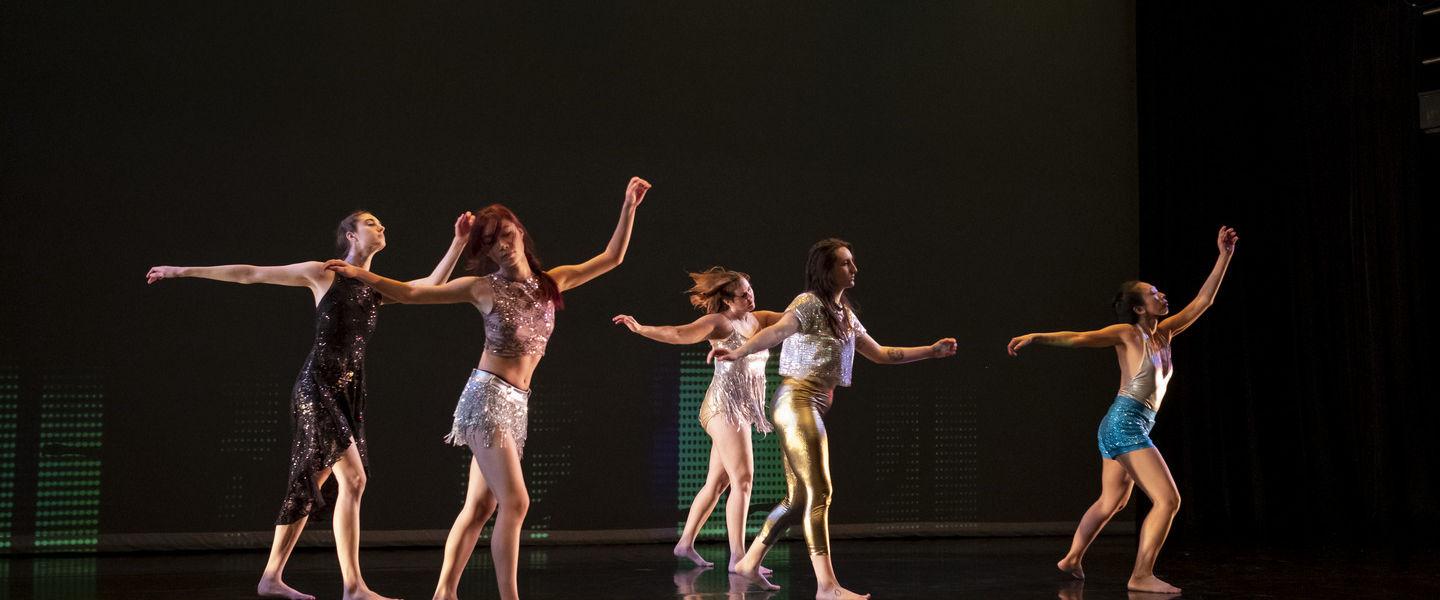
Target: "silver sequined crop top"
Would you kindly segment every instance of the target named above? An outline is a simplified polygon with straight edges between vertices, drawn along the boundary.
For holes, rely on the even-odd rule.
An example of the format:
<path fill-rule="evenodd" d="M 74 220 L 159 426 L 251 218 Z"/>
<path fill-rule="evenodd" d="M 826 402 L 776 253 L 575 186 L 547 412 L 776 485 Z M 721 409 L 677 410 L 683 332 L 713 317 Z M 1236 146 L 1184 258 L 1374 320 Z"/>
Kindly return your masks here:
<path fill-rule="evenodd" d="M 796 297 L 785 311 L 794 314 L 799 323 L 798 331 L 783 342 L 779 365 L 780 376 L 809 379 L 833 386 L 850 386 L 856 337 L 866 331 L 857 318 L 849 309 L 843 309 L 850 324 L 850 333 L 844 338 L 839 338 L 832 331 L 824 315 L 825 307 L 822 301 L 812 293 L 806 292 Z"/>
<path fill-rule="evenodd" d="M 540 300 L 540 283 L 537 275 L 523 281 L 508 281 L 497 272 L 484 277 L 491 283 L 493 291 L 493 307 L 484 317 L 485 329 L 485 351 L 496 356 L 509 358 L 527 355 L 543 355 L 550 336 L 553 332 L 555 310 L 553 300 Z"/>
<path fill-rule="evenodd" d="M 1152 337 L 1140 330 L 1143 343 L 1144 353 L 1141 363 L 1132 378 L 1119 390 L 1119 394 L 1139 401 L 1152 411 L 1158 411 L 1166 391 L 1168 381 L 1173 374 L 1169 344 L 1157 349 L 1152 348 Z"/>

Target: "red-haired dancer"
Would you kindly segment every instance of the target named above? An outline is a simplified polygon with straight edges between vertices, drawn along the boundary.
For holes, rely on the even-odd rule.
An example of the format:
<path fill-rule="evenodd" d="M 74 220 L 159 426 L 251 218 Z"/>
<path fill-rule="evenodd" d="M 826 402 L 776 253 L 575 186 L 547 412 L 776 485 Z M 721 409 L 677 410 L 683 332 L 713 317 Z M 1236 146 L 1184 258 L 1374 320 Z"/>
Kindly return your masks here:
<path fill-rule="evenodd" d="M 447 538 L 444 561 L 434 598 L 456 599 L 458 583 L 486 521 L 495 513 L 491 549 L 501 599 L 518 599 L 517 572 L 519 539 L 529 500 L 520 463 L 527 434 L 530 379 L 543 354 L 553 329 L 555 309 L 563 307 L 561 293 L 577 287 L 619 266 L 626 254 L 636 212 L 651 184 L 636 176 L 628 184 L 619 220 L 606 250 L 584 263 L 545 269 L 536 256 L 532 238 L 512 211 L 496 203 L 478 211 L 465 251 L 475 276 L 462 277 L 440 286 L 407 285 L 339 261 L 327 262 L 327 267 L 347 277 L 357 278 L 398 302 L 417 304 L 469 303 L 484 316 L 486 347 L 456 406 L 452 430 L 445 440 L 457 445 L 468 445 L 473 454 L 465 503 Z"/>

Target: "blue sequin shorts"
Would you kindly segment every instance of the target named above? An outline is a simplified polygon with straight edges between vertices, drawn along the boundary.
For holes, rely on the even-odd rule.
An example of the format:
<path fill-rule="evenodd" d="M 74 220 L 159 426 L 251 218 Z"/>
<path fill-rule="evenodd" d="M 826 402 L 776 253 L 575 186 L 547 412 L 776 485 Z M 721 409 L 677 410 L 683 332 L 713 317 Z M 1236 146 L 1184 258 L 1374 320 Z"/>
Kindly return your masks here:
<path fill-rule="evenodd" d="M 1118 395 L 1099 425 L 1097 436 L 1099 451 L 1104 458 L 1113 459 L 1123 454 L 1146 448 L 1155 447 L 1148 434 L 1154 426 L 1156 413 L 1137 400 L 1123 395 Z"/>

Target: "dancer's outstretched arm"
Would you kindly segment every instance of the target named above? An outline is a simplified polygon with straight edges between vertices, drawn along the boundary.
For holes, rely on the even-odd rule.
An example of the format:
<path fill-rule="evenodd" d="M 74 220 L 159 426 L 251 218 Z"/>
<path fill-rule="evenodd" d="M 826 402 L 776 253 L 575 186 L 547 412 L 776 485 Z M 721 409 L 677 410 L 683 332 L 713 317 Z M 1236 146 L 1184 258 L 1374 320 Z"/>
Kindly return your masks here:
<path fill-rule="evenodd" d="M 1184 309 L 1160 322 L 1157 329 L 1172 338 L 1192 325 L 1213 303 L 1232 257 L 1239 237 L 1233 228 L 1221 226 L 1216 241 L 1219 253 L 1215 265 L 1197 295 Z"/>
<path fill-rule="evenodd" d="M 1116 324 L 1097 330 L 1080 332 L 1068 331 L 1026 334 L 1012 338 L 1007 346 L 1007 352 L 1012 356 L 1017 356 L 1020 349 L 1032 343 L 1054 346 L 1084 348 L 1097 348 L 1112 347 L 1125 344 L 1128 337 L 1138 335 L 1134 327 L 1126 324 Z"/>
<path fill-rule="evenodd" d="M 650 339 L 670 344 L 683 345 L 693 344 L 709 339 L 721 339 L 728 335 L 729 329 L 724 316 L 718 313 L 705 315 L 686 325 L 672 326 L 648 326 L 640 324 L 631 316 L 622 314 L 611 318 L 614 323 L 624 325 L 633 332 Z"/>
<path fill-rule="evenodd" d="M 638 177 L 632 177 L 628 184 L 618 224 L 606 249 L 600 254 L 578 265 L 565 265 L 555 267 L 546 271 L 555 281 L 560 290 L 564 291 L 575 288 L 611 270 L 622 263 L 628 247 L 636 210 L 651 186 L 647 181 Z"/>
<path fill-rule="evenodd" d="M 242 264 L 191 267 L 163 266 L 152 266 L 147 273 L 146 279 L 148 284 L 153 284 L 161 280 L 188 277 L 243 284 L 257 283 L 287 286 L 317 288 L 320 283 L 330 281 L 330 276 L 325 270 L 325 264 L 316 260 L 287 265 L 275 266 L 258 266 Z"/>
<path fill-rule="evenodd" d="M 413 285 L 422 285 L 437 286 L 448 281 L 462 253 L 468 239 L 474 220 L 473 214 L 467 212 L 461 214 L 457 219 L 454 225 L 454 237 L 447 251 L 430 275 L 423 278 L 411 280 L 406 283 Z"/>
<path fill-rule="evenodd" d="M 337 259 L 324 262 L 325 268 L 345 277 L 357 279 L 377 290 L 381 295 L 396 302 L 408 304 L 440 304 L 467 303 L 480 306 L 482 302 L 489 302 L 492 295 L 490 287 L 483 279 L 472 276 L 462 277 L 440 285 L 415 285 L 387 278 L 378 274 L 354 266 L 342 260 Z"/>
<path fill-rule="evenodd" d="M 953 338 L 943 338 L 928 346 L 914 347 L 892 347 L 882 346 L 866 333 L 861 333 L 856 340 L 856 351 L 872 362 L 878 364 L 900 364 L 932 358 L 938 358 L 952 356 L 957 352 L 957 341 Z"/>
<path fill-rule="evenodd" d="M 745 343 L 733 350 L 728 350 L 721 348 L 714 348 L 707 356 L 707 362 L 711 360 L 737 360 L 757 351 L 770 349 L 798 331 L 799 323 L 793 312 L 786 312 L 775 323 L 760 330 Z"/>

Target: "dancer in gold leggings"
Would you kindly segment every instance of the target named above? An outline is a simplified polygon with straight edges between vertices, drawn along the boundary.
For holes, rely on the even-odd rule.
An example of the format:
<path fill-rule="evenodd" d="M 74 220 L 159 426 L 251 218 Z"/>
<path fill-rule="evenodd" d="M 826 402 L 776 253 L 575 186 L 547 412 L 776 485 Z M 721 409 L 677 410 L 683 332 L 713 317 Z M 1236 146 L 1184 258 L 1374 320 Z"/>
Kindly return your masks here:
<path fill-rule="evenodd" d="M 845 291 L 854 286 L 858 270 L 849 243 L 832 238 L 817 242 L 810 250 L 806 267 L 807 291 L 796 297 L 779 320 L 733 350 L 717 347 L 711 353 L 716 360 L 735 360 L 784 342 L 780 360 L 781 384 L 774 397 L 772 420 L 780 438 L 787 482 L 787 497 L 770 513 L 760 533 L 734 570 L 766 590 L 780 589 L 765 578 L 758 566 L 783 531 L 796 524 L 801 524 L 817 579 L 816 600 L 869 598 L 841 587 L 836 577 L 829 551 L 828 515 L 831 493 L 828 445 L 823 419 L 832 404 L 834 387 L 850 385 L 855 351 L 877 364 L 895 364 L 955 355 L 956 341 L 946 337 L 927 347 L 883 347 L 870 337 L 858 319 Z"/>

